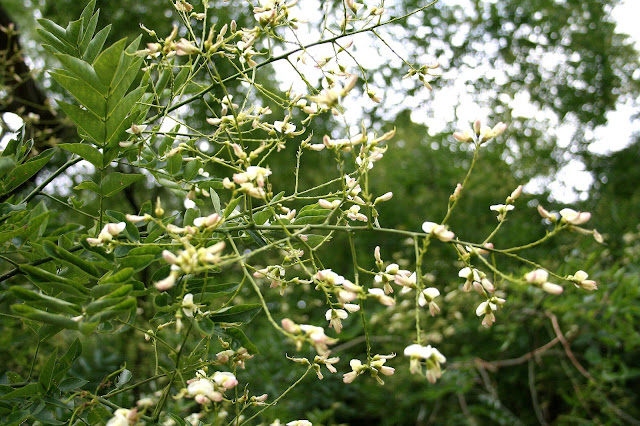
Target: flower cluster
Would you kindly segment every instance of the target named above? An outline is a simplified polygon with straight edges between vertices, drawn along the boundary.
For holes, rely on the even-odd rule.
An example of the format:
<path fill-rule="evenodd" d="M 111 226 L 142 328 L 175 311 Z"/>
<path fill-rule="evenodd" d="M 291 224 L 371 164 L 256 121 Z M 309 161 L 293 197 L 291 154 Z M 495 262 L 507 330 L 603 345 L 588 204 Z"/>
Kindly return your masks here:
<path fill-rule="evenodd" d="M 501 122 L 497 124 L 492 128 L 485 126 L 483 126 L 481 120 L 476 120 L 473 124 L 473 130 L 466 130 L 462 132 L 454 132 L 453 137 L 460 142 L 472 142 L 480 145 L 502 134 L 507 129 L 507 125 Z"/>
<path fill-rule="evenodd" d="M 367 364 L 363 364 L 359 359 L 352 359 L 350 362 L 351 372 L 343 374 L 343 383 L 352 383 L 356 377 L 367 371 L 381 384 L 385 383 L 379 376 L 380 374 L 388 376 L 392 375 L 396 372 L 394 368 L 384 365 L 388 359 L 394 358 L 396 354 L 386 355 L 382 355 L 376 354 Z"/>
<path fill-rule="evenodd" d="M 223 181 L 224 188 L 231 189 L 235 188 L 234 182 L 240 186 L 239 190 L 253 197 L 263 199 L 266 195 L 264 188 L 267 177 L 271 175 L 271 170 L 258 166 L 249 166 L 245 172 L 237 173 L 233 175 L 233 183 L 227 177 Z"/>
<path fill-rule="evenodd" d="M 476 316 L 484 316 L 482 323 L 485 327 L 490 327 L 495 321 L 495 317 L 494 312 L 505 303 L 505 299 L 495 296 L 494 296 L 479 304 L 476 310 Z"/>
<path fill-rule="evenodd" d="M 597 289 L 597 283 L 593 280 L 589 280 L 586 272 L 579 270 L 573 275 L 569 275 L 566 280 L 572 281 L 577 288 L 582 288 L 586 290 L 592 291 Z"/>
<path fill-rule="evenodd" d="M 486 295 L 485 290 L 490 293 L 493 293 L 495 291 L 495 287 L 487 277 L 485 273 L 481 271 L 474 268 L 466 267 L 459 271 L 458 276 L 466 279 L 466 280 L 463 286 L 463 291 L 467 292 L 471 291 L 472 288 L 482 295 Z"/>
<path fill-rule="evenodd" d="M 434 236 L 441 241 L 448 242 L 452 240 L 456 235 L 451 231 L 444 225 L 439 224 L 432 222 L 424 222 L 422 225 L 422 230 L 426 233 Z"/>
<path fill-rule="evenodd" d="M 309 340 L 320 356 L 324 356 L 330 353 L 328 346 L 337 343 L 337 340 L 326 336 L 323 328 L 305 324 L 296 324 L 290 319 L 286 318 L 281 321 L 283 329 L 287 332 L 297 336 L 296 343 L 298 350 L 300 349 L 304 340 Z"/>
<path fill-rule="evenodd" d="M 86 240 L 89 245 L 94 246 L 100 247 L 106 244 L 109 246 L 108 249 L 112 248 L 110 243 L 112 242 L 113 238 L 117 236 L 122 232 L 123 232 L 126 226 L 125 222 L 121 222 L 117 223 L 109 223 L 105 225 L 99 234 L 97 238 L 87 238 Z"/>
<path fill-rule="evenodd" d="M 446 362 L 446 358 L 435 348 L 430 345 L 424 346 L 417 344 L 412 344 L 405 348 L 404 355 L 410 357 L 410 372 L 413 374 L 422 374 L 422 364 L 424 363 L 426 370 L 426 376 L 430 383 L 435 383 L 442 374 L 441 364 Z"/>
<path fill-rule="evenodd" d="M 201 247 L 197 249 L 186 241 L 184 241 L 185 249 L 181 251 L 176 255 L 165 249 L 162 254 L 165 261 L 171 265 L 170 274 L 166 278 L 155 283 L 155 287 L 161 291 L 165 291 L 173 287 L 181 274 L 186 274 L 194 272 L 198 268 L 216 264 L 221 261 L 221 253 L 225 247 L 225 241 L 220 241 L 208 247 Z"/>
<path fill-rule="evenodd" d="M 225 391 L 233 388 L 238 385 L 238 381 L 233 373 L 225 372 L 216 372 L 209 378 L 204 370 L 197 370 L 196 377 L 187 381 L 188 386 L 179 393 L 179 397 L 187 396 L 194 399 L 197 403 L 204 405 L 208 405 L 212 402 L 219 402 L 223 400 Z"/>
<path fill-rule="evenodd" d="M 541 269 L 537 269 L 530 272 L 525 275 L 525 281 L 529 283 L 539 285 L 541 289 L 551 294 L 557 295 L 563 293 L 563 287 L 557 284 L 552 283 L 548 281 L 549 273 L 545 270 Z"/>
<path fill-rule="evenodd" d="M 138 416 L 137 409 L 130 409 L 119 408 L 114 412 L 114 416 L 106 423 L 106 426 L 128 426 L 135 425 L 138 420 Z"/>

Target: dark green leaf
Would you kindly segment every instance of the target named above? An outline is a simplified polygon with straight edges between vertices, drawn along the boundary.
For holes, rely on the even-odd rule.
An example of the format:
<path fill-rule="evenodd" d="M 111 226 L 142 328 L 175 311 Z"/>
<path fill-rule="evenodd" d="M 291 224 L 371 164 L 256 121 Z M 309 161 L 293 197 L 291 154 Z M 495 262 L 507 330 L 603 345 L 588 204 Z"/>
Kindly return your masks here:
<path fill-rule="evenodd" d="M 262 308 L 260 304 L 246 304 L 244 305 L 238 305 L 223 309 L 210 315 L 209 317 L 213 322 L 236 323 L 234 322 L 243 323 L 249 323 L 253 318 Z"/>
<path fill-rule="evenodd" d="M 132 117 L 126 118 L 133 110 L 136 104 L 140 99 L 146 90 L 146 86 L 142 87 L 139 87 L 128 94 L 118 102 L 109 115 L 106 123 L 107 135 L 106 137 L 108 145 L 112 145 L 114 142 L 118 142 L 121 133 L 130 127 Z"/>
<path fill-rule="evenodd" d="M 49 241 L 44 241 L 43 246 L 44 248 L 50 255 L 68 263 L 76 267 L 95 278 L 102 276 L 94 265 L 89 261 L 73 254 Z"/>
<path fill-rule="evenodd" d="M 49 390 L 51 386 L 54 371 L 57 359 L 57 347 L 47 360 L 39 377 L 39 382 L 45 390 Z"/>
<path fill-rule="evenodd" d="M 170 157 L 167 160 L 166 170 L 168 174 L 174 175 L 178 174 L 180 172 L 182 165 L 182 156 L 179 154 L 174 154 L 174 155 Z"/>
<path fill-rule="evenodd" d="M 129 279 L 133 276 L 134 272 L 133 268 L 124 268 L 119 271 L 115 273 L 110 273 L 102 277 L 99 281 L 100 284 L 115 283 L 123 283 Z"/>
<path fill-rule="evenodd" d="M 58 386 L 58 387 L 62 392 L 66 392 L 74 390 L 79 390 L 83 386 L 90 382 L 81 378 L 72 377 L 68 377 L 62 381 Z"/>
<path fill-rule="evenodd" d="M 101 147 L 103 146 L 106 140 L 106 134 L 105 125 L 102 120 L 92 113 L 77 106 L 62 101 L 58 101 L 58 104 L 61 108 L 78 127 L 89 137 L 93 140 L 95 144 Z"/>
<path fill-rule="evenodd" d="M 100 52 L 109 34 L 111 27 L 111 23 L 104 28 L 98 32 L 95 36 L 89 43 L 84 53 L 83 54 L 82 59 L 89 63 L 93 63 Z"/>
<path fill-rule="evenodd" d="M 5 188 L 7 192 L 11 191 L 20 186 L 35 174 L 48 163 L 51 158 L 55 153 L 55 150 L 50 149 L 43 152 L 32 160 L 25 163 L 17 167 L 10 173 L 7 176 L 4 180 L 5 184 Z"/>
<path fill-rule="evenodd" d="M 104 97 L 89 84 L 82 80 L 64 73 L 52 72 L 50 73 L 51 77 L 76 98 L 76 100 L 97 116 L 102 117 L 106 117 L 106 101 Z"/>
<path fill-rule="evenodd" d="M 7 400 L 18 398 L 24 398 L 38 395 L 42 393 L 42 387 L 40 383 L 30 383 L 22 387 L 18 388 L 0 397 L 0 399 Z"/>
<path fill-rule="evenodd" d="M 114 76 L 122 58 L 126 39 L 121 39 L 103 51 L 97 58 L 93 64 L 96 73 L 105 86 L 110 87 Z"/>
<path fill-rule="evenodd" d="M 129 255 L 121 259 L 120 263 L 120 267 L 127 268 L 132 268 L 136 271 L 139 271 L 145 268 L 153 262 L 157 260 L 157 256 L 150 254 L 146 255 Z"/>
<path fill-rule="evenodd" d="M 65 31 L 66 33 L 66 38 L 69 43 L 74 46 L 77 46 L 81 40 L 82 35 L 83 19 L 77 19 L 79 20 L 69 22 Z"/>
<path fill-rule="evenodd" d="M 45 19 L 38 19 L 38 23 L 48 32 L 53 35 L 57 39 L 65 44 L 70 48 L 73 49 L 74 45 L 70 44 L 67 40 L 66 30 L 62 27 L 52 21 Z"/>
<path fill-rule="evenodd" d="M 111 172 L 102 182 L 101 187 L 102 194 L 106 197 L 110 197 L 116 194 L 128 186 L 144 178 L 144 175 L 140 174 L 126 174 L 118 172 Z"/>
<path fill-rule="evenodd" d="M 35 29 L 39 35 L 48 43 L 51 49 L 52 53 L 62 52 L 63 53 L 72 55 L 75 53 L 73 48 L 65 41 L 61 41 L 50 32 L 40 28 Z M 44 46 L 46 49 L 47 45 Z"/>
<path fill-rule="evenodd" d="M 118 377 L 116 384 L 116 388 L 120 388 L 126 384 L 131 380 L 133 376 L 132 373 L 128 369 L 124 369 Z"/>
<path fill-rule="evenodd" d="M 99 185 L 92 181 L 87 180 L 82 182 L 74 187 L 74 189 L 78 190 L 82 190 L 84 189 L 89 190 L 97 194 L 101 194 L 101 191 Z"/>
<path fill-rule="evenodd" d="M 90 86 L 102 95 L 106 96 L 108 92 L 108 85 L 103 85 L 93 67 L 87 62 L 71 55 L 63 54 L 57 54 L 56 57 L 61 62 L 64 67 L 64 72 L 68 72 L 72 74 L 77 78 L 86 82 Z"/>
<path fill-rule="evenodd" d="M 65 143 L 63 144 L 59 144 L 58 146 L 63 149 L 71 152 L 78 155 L 92 164 L 97 168 L 103 168 L 103 156 L 101 152 L 92 146 L 90 145 L 79 143 Z"/>
<path fill-rule="evenodd" d="M 229 218 L 229 217 L 238 205 L 239 203 L 243 198 L 244 197 L 239 197 L 232 199 L 227 205 L 224 211 L 223 217 L 226 218 L 224 219 Z"/>
<path fill-rule="evenodd" d="M 72 319 L 68 317 L 47 312 L 35 309 L 22 304 L 10 305 L 11 310 L 16 314 L 31 320 L 38 321 L 53 325 L 67 329 L 78 330 L 78 323 Z"/>
<path fill-rule="evenodd" d="M 11 286 L 9 289 L 15 296 L 26 302 L 31 306 L 35 305 L 44 307 L 55 312 L 64 312 L 73 315 L 79 315 L 82 311 L 81 307 L 73 303 L 43 294 L 17 286 Z"/>

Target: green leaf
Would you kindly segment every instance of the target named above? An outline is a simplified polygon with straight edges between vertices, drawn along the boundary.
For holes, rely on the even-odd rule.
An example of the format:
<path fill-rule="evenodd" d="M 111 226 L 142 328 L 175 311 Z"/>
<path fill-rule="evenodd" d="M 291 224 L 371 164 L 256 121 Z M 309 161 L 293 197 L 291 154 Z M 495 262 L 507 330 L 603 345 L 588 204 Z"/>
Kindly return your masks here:
<path fill-rule="evenodd" d="M 85 53 L 94 35 L 97 25 L 99 17 L 99 11 L 98 11 L 90 17 L 89 16 L 83 17 L 85 25 L 84 35 L 83 33 L 82 39 L 78 46 L 79 51 L 82 56 Z M 85 7 L 85 12 L 87 9 Z"/>
<path fill-rule="evenodd" d="M 16 163 L 15 158 L 11 157 L 0 157 L 0 177 L 3 176 L 11 170 L 16 166 Z"/>
<path fill-rule="evenodd" d="M 61 41 L 50 32 L 45 30 L 41 28 L 37 28 L 36 31 L 40 36 L 43 39 L 48 43 L 49 43 L 49 47 L 53 50 L 53 53 L 60 52 L 71 55 L 75 54 L 74 49 L 65 41 Z M 47 48 L 48 44 L 43 47 Z"/>
<path fill-rule="evenodd" d="M 212 202 L 215 212 L 221 216 L 222 216 L 221 203 L 221 201 L 219 196 L 216 191 L 212 189 L 212 190 L 209 191 Z"/>
<path fill-rule="evenodd" d="M 126 39 L 121 39 L 103 51 L 96 59 L 93 64 L 95 71 L 100 80 L 106 87 L 110 87 L 114 76 L 122 57 Z"/>
<path fill-rule="evenodd" d="M 48 163 L 51 158 L 55 153 L 55 149 L 48 149 L 32 160 L 25 163 L 17 167 L 4 179 L 6 192 L 9 192 L 17 188 L 29 179 Z"/>
<path fill-rule="evenodd" d="M 239 203 L 243 198 L 244 197 L 237 197 L 237 198 L 230 200 L 225 209 L 224 212 L 223 216 L 225 219 L 229 217 L 238 205 Z"/>
<path fill-rule="evenodd" d="M 89 63 L 93 63 L 100 52 L 109 34 L 111 27 L 111 23 L 104 28 L 98 32 L 95 36 L 89 43 L 84 53 L 83 54 L 82 59 Z"/>
<path fill-rule="evenodd" d="M 77 143 L 65 143 L 57 145 L 58 147 L 78 155 L 95 166 L 97 168 L 103 168 L 103 155 L 99 150 L 92 146 L 87 144 Z"/>
<path fill-rule="evenodd" d="M 7 400 L 20 398 L 20 399 L 24 398 L 38 395 L 42 393 L 42 387 L 40 383 L 30 383 L 22 387 L 18 388 L 0 397 L 0 399 Z"/>
<path fill-rule="evenodd" d="M 119 376 L 116 382 L 116 388 L 120 388 L 126 384 L 131 380 L 133 376 L 132 373 L 128 369 L 124 369 Z"/>
<path fill-rule="evenodd" d="M 198 174 L 198 170 L 202 167 L 202 162 L 198 159 L 193 160 L 187 163 L 184 169 L 183 176 L 184 180 L 189 181 L 190 181 Z"/>
<path fill-rule="evenodd" d="M 116 85 L 110 93 L 110 97 L 117 101 L 113 103 L 110 103 L 110 107 L 108 111 L 109 115 L 113 109 L 116 105 L 116 102 L 121 99 L 126 93 L 138 74 L 143 60 L 144 59 L 140 57 L 136 57 L 136 59 L 131 63 L 118 81 Z M 116 80 L 118 77 L 116 75 Z"/>
<path fill-rule="evenodd" d="M 307 216 L 295 219 L 295 224 L 297 225 L 314 224 L 319 224 L 323 223 L 326 219 L 327 215 L 323 215 L 325 216 Z"/>
<path fill-rule="evenodd" d="M 75 105 L 69 104 L 63 101 L 57 101 L 60 107 L 79 128 L 95 142 L 95 144 L 101 147 L 104 145 L 106 138 L 106 131 L 104 122 L 94 114 Z"/>
<path fill-rule="evenodd" d="M 66 38 L 69 43 L 74 46 L 77 46 L 81 40 L 83 27 L 83 19 L 77 19 L 79 20 L 69 22 L 65 31 L 66 33 Z"/>
<path fill-rule="evenodd" d="M 78 190 L 82 190 L 84 189 L 89 190 L 97 194 L 101 194 L 101 191 L 99 185 L 92 181 L 88 180 L 82 182 L 74 187 L 74 189 Z"/>
<path fill-rule="evenodd" d="M 50 255 L 79 268 L 79 269 L 95 278 L 102 276 L 92 263 L 80 257 L 73 254 L 49 241 L 44 241 L 43 246 L 45 250 Z"/>
<path fill-rule="evenodd" d="M 103 180 L 101 186 L 101 190 L 102 194 L 106 197 L 111 197 L 130 185 L 144 178 L 144 175 L 140 174 L 126 174 L 118 172 L 112 172 Z"/>
<path fill-rule="evenodd" d="M 99 281 L 100 284 L 117 283 L 122 283 L 126 281 L 132 277 L 134 273 L 133 268 L 125 268 L 115 273 L 110 273 L 102 277 Z"/>
<path fill-rule="evenodd" d="M 62 27 L 50 20 L 46 19 L 38 19 L 38 23 L 48 32 L 52 35 L 58 40 L 66 45 L 73 51 L 75 46 L 71 44 L 67 41 L 67 37 L 66 30 Z"/>
<path fill-rule="evenodd" d="M 47 360 L 39 377 L 39 382 L 45 390 L 49 390 L 51 386 L 54 371 L 57 359 L 57 354 L 58 350 L 56 347 L 53 352 Z"/>
<path fill-rule="evenodd" d="M 60 375 L 60 378 L 65 375 L 69 368 L 76 359 L 81 355 L 82 351 L 82 346 L 80 341 L 77 337 L 69 347 L 67 351 L 60 359 L 56 370 L 57 376 Z"/>
<path fill-rule="evenodd" d="M 249 323 L 253 318 L 262 308 L 260 304 L 247 304 L 243 305 L 238 305 L 223 309 L 208 316 L 213 322 L 236 323 Z"/>
<path fill-rule="evenodd" d="M 189 226 L 193 225 L 194 219 L 198 217 L 199 217 L 200 213 L 199 209 L 195 208 L 188 208 L 185 213 L 184 216 L 183 223 L 183 227 Z"/>
<path fill-rule="evenodd" d="M 63 392 L 66 392 L 74 390 L 79 390 L 90 381 L 81 378 L 73 377 L 67 377 L 58 385 L 58 389 Z"/>
<path fill-rule="evenodd" d="M 119 298 L 102 298 L 98 300 L 92 302 L 85 307 L 85 310 L 88 315 L 94 315 L 98 313 L 106 310 L 112 307 L 117 305 L 125 299 L 123 296 Z M 130 291 L 131 286 L 127 286 Z"/>
<path fill-rule="evenodd" d="M 158 259 L 158 257 L 149 253 L 148 255 L 129 255 L 123 258 L 120 262 L 121 267 L 129 268 L 133 268 L 135 271 L 139 271 L 145 268 Z"/>
<path fill-rule="evenodd" d="M 106 284 L 100 284 L 93 287 L 90 291 L 90 295 L 94 298 L 99 298 L 106 295 L 111 293 L 123 286 L 123 283 L 108 283 Z M 133 271 L 133 268 L 126 268 L 128 269 Z"/>
<path fill-rule="evenodd" d="M 108 85 L 101 84 L 102 83 L 93 67 L 87 62 L 71 55 L 63 54 L 55 54 L 56 58 L 61 62 L 64 67 L 64 72 L 69 72 L 79 79 L 85 81 L 88 85 L 92 87 L 101 94 L 106 96 L 108 92 Z"/>
<path fill-rule="evenodd" d="M 84 106 L 98 117 L 106 117 L 106 105 L 107 103 L 103 95 L 96 90 L 89 84 L 82 80 L 64 73 L 56 72 L 50 72 L 51 77 L 70 93 Z"/>
<path fill-rule="evenodd" d="M 146 86 L 142 87 L 139 87 L 131 92 L 121 99 L 109 115 L 106 123 L 107 137 L 106 135 L 107 146 L 120 139 L 120 134 L 128 128 L 129 128 L 132 117 L 127 120 L 127 115 L 132 112 L 136 104 L 140 99 L 146 90 Z"/>
<path fill-rule="evenodd" d="M 64 312 L 73 315 L 79 315 L 82 311 L 81 307 L 73 303 L 47 295 L 39 293 L 17 286 L 11 286 L 9 289 L 15 296 L 24 301 L 29 303 L 30 306 L 36 305 L 37 306 L 41 306 L 56 312 Z"/>
<path fill-rule="evenodd" d="M 246 335 L 240 328 L 234 327 L 224 328 L 224 333 L 231 337 L 234 340 L 241 346 L 245 347 L 251 354 L 259 354 L 258 348 L 250 341 Z"/>
<path fill-rule="evenodd" d="M 62 328 L 76 330 L 78 329 L 78 323 L 70 318 L 65 316 L 50 313 L 32 308 L 23 304 L 15 304 L 10 306 L 12 312 L 18 315 L 31 320 L 42 322 L 60 327 Z"/>
<path fill-rule="evenodd" d="M 174 155 L 170 157 L 167 161 L 166 170 L 169 174 L 174 175 L 176 175 L 181 170 L 182 164 L 182 156 L 179 154 L 174 154 Z"/>
<path fill-rule="evenodd" d="M 266 221 L 270 219 L 273 215 L 271 210 L 267 208 L 267 209 L 258 212 L 253 215 L 254 221 L 257 225 L 263 225 Z"/>
<path fill-rule="evenodd" d="M 81 291 L 86 289 L 82 284 L 76 280 L 72 280 L 49 272 L 37 267 L 28 264 L 24 264 L 19 266 L 20 270 L 25 273 L 33 280 L 40 282 L 58 282 L 72 286 L 81 289 Z"/>

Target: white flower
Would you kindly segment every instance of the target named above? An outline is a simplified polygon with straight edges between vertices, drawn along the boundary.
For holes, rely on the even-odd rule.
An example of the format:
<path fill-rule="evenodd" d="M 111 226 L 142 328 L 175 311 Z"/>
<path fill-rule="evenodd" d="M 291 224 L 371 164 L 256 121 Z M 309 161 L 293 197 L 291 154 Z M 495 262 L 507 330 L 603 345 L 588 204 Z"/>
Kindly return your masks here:
<path fill-rule="evenodd" d="M 503 221 L 506 216 L 507 212 L 513 210 L 514 206 L 509 204 L 507 205 L 502 204 L 498 204 L 496 205 L 492 205 L 491 204 L 490 209 L 499 213 L 497 217 L 498 221 Z"/>
<path fill-rule="evenodd" d="M 219 402 L 223 399 L 223 395 L 219 392 L 215 391 L 214 384 L 208 379 L 204 378 L 195 379 L 189 383 L 187 389 L 187 393 L 190 397 L 194 397 L 197 402 L 201 404 L 207 404 L 211 401 Z"/>
<path fill-rule="evenodd" d="M 490 327 L 495 321 L 495 316 L 493 312 L 497 310 L 499 306 L 505 303 L 505 300 L 494 296 L 487 300 L 483 302 L 477 307 L 476 311 L 476 315 L 479 316 L 485 315 L 482 324 L 486 327 Z"/>
<path fill-rule="evenodd" d="M 590 220 L 591 214 L 587 212 L 578 212 L 572 209 L 566 208 L 559 211 L 561 218 L 562 216 L 562 221 L 574 225 L 580 225 L 585 223 Z"/>
<path fill-rule="evenodd" d="M 327 284 L 332 285 L 340 285 L 345 282 L 345 278 L 342 276 L 334 272 L 330 269 L 325 269 L 317 272 L 314 276 L 314 278 Z"/>
<path fill-rule="evenodd" d="M 386 306 L 391 306 L 395 304 L 395 300 L 393 298 L 386 295 L 385 294 L 383 289 L 375 288 L 371 288 L 373 289 L 368 289 L 368 293 L 382 304 Z"/>
<path fill-rule="evenodd" d="M 418 300 L 420 306 L 424 306 L 428 304 L 429 306 L 430 314 L 433 316 L 440 312 L 440 308 L 433 300 L 441 294 L 438 289 L 434 287 L 429 287 L 421 292 L 419 295 Z"/>
<path fill-rule="evenodd" d="M 356 359 L 352 359 L 350 362 L 350 366 L 352 369 L 352 371 L 343 375 L 343 382 L 346 383 L 352 383 L 357 376 L 363 372 L 366 367 L 362 365 L 361 361 L 360 361 Z"/>
<path fill-rule="evenodd" d="M 129 426 L 134 423 L 130 420 L 132 410 L 120 408 L 114 412 L 114 416 L 105 424 L 108 426 Z M 136 419 L 131 419 L 132 421 Z M 135 418 L 135 411 L 134 416 Z"/>
<path fill-rule="evenodd" d="M 353 205 L 346 211 L 347 217 L 351 220 L 358 221 L 367 222 L 368 220 L 367 216 L 361 213 L 360 212 L 360 206 L 358 205 Z"/>
<path fill-rule="evenodd" d="M 422 370 L 422 362 L 424 362 L 426 366 L 426 377 L 431 383 L 435 383 L 436 380 L 441 377 L 442 373 L 440 364 L 446 362 L 446 358 L 435 348 L 430 345 L 424 346 L 417 344 L 412 344 L 405 348 L 404 355 L 410 357 L 410 372 L 413 374 L 421 374 Z"/>
<path fill-rule="evenodd" d="M 295 131 L 296 127 L 295 125 L 288 122 L 280 121 L 275 121 L 274 123 L 274 127 L 277 131 L 286 135 L 289 134 L 293 133 Z"/>
<path fill-rule="evenodd" d="M 238 384 L 238 380 L 236 378 L 232 373 L 226 372 L 215 372 L 212 378 L 215 383 L 219 386 L 225 389 L 230 389 L 234 387 Z"/>
<path fill-rule="evenodd" d="M 425 233 L 433 235 L 440 240 L 444 242 L 451 241 L 455 236 L 455 234 L 447 229 L 446 226 L 442 225 L 432 222 L 424 222 L 422 225 L 422 229 Z"/>
<path fill-rule="evenodd" d="M 342 324 L 341 320 L 347 318 L 348 314 L 345 310 L 341 309 L 330 309 L 326 311 L 325 317 L 327 321 L 330 321 L 329 327 L 333 328 L 337 332 L 335 333 L 340 333 L 342 329 Z"/>
<path fill-rule="evenodd" d="M 573 281 L 576 286 L 591 291 L 597 289 L 597 283 L 592 280 L 588 280 L 588 274 L 582 270 L 578 270 L 574 275 L 569 275 L 567 278 L 568 280 Z"/>
<path fill-rule="evenodd" d="M 183 297 L 183 300 L 181 306 L 184 313 L 189 317 L 193 317 L 195 313 L 199 312 L 199 308 L 198 307 L 193 301 L 193 294 L 189 293 Z"/>
<path fill-rule="evenodd" d="M 309 421 L 304 419 L 302 420 L 298 420 L 292 421 L 287 423 L 286 426 L 312 426 L 312 423 Z"/>
<path fill-rule="evenodd" d="M 535 270 L 530 272 L 525 275 L 525 280 L 530 283 L 538 284 L 542 284 L 548 280 L 548 275 L 549 275 L 547 271 L 542 269 L 537 269 Z"/>

